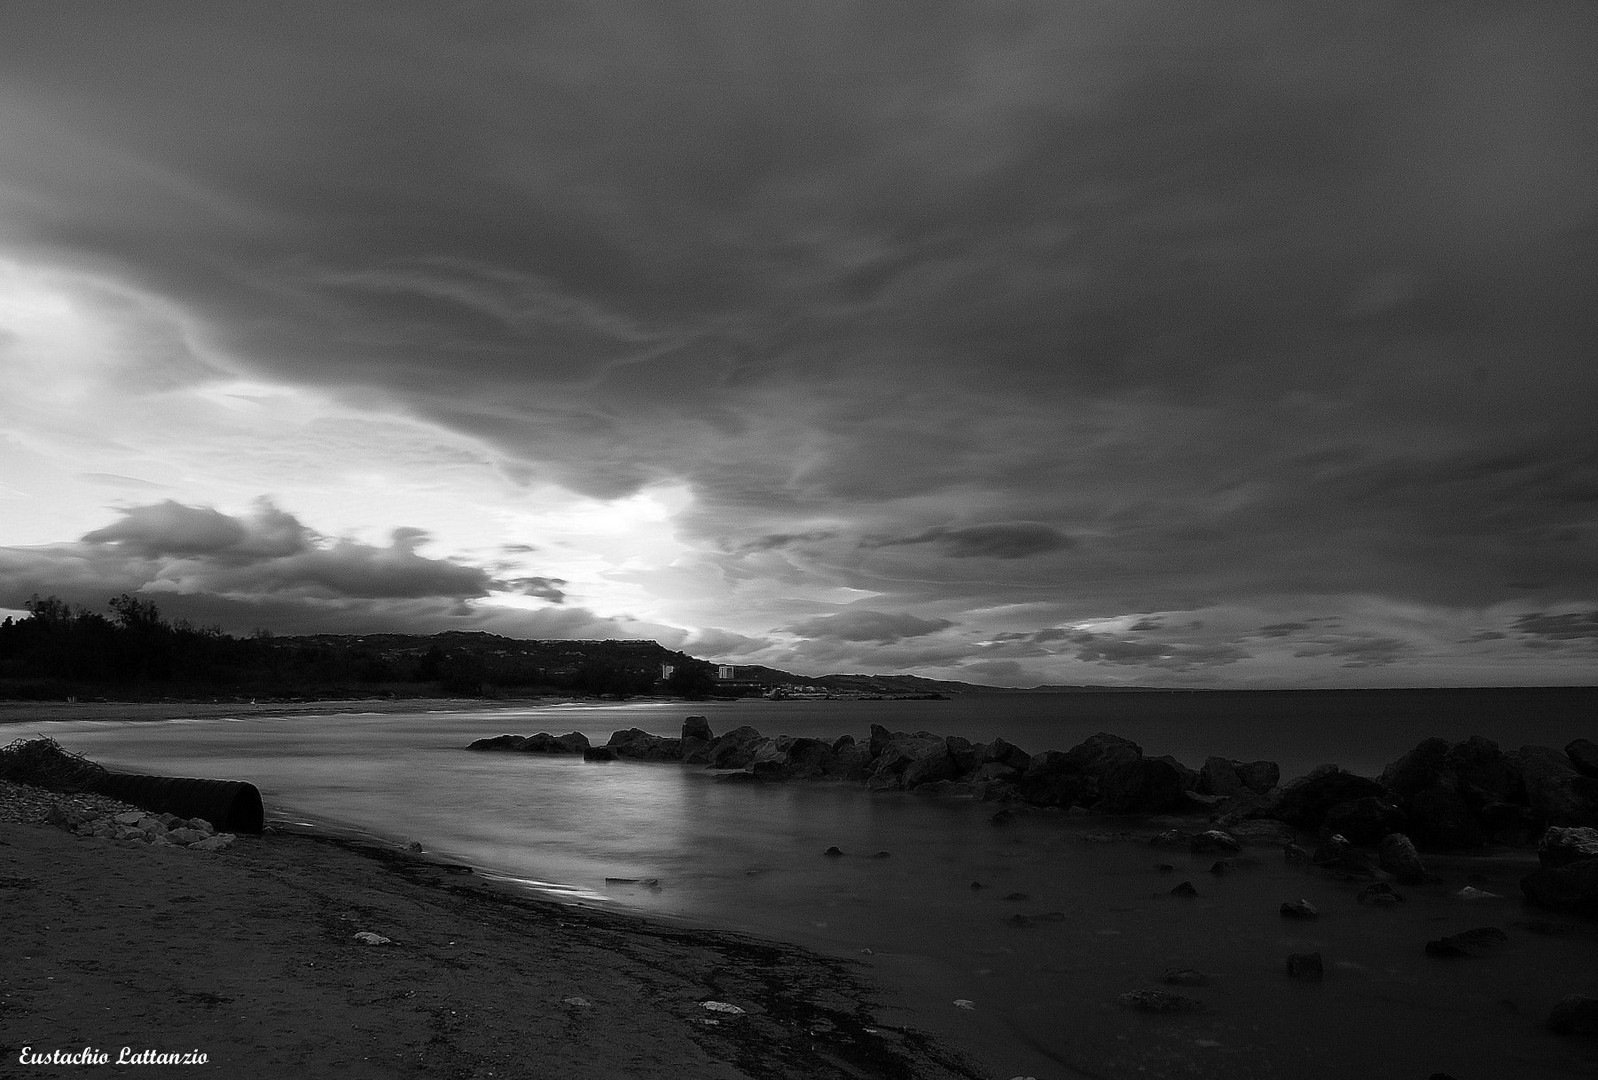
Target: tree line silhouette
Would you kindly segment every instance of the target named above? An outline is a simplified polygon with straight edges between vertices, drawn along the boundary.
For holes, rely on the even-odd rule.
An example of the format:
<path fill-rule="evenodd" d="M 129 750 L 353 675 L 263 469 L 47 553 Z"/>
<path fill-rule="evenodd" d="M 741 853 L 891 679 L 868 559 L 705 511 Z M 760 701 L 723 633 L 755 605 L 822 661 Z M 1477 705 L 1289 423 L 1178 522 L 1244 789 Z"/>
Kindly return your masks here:
<path fill-rule="evenodd" d="M 262 631 L 238 638 L 215 627 L 165 619 L 154 602 L 124 593 L 108 601 L 109 615 L 65 603 L 57 596 L 33 597 L 26 605 L 28 616 L 0 621 L 0 698 L 51 700 L 116 692 L 119 696 L 368 697 L 376 695 L 497 697 L 551 694 L 624 698 L 653 692 L 700 699 L 714 688 L 713 665 L 648 641 L 578 641 L 513 639 L 487 633 L 452 631 L 429 636 L 399 634 L 278 636 Z"/>

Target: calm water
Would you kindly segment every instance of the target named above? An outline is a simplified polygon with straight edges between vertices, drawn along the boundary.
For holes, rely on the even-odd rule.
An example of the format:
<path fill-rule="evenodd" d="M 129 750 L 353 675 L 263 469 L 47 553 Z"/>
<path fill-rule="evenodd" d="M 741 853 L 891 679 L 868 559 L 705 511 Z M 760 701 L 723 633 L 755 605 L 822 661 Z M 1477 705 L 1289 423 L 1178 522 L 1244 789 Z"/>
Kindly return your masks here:
<path fill-rule="evenodd" d="M 1092 842 L 1083 837 L 1139 828 L 1138 823 L 1042 812 L 1000 829 L 989 823 L 991 805 L 877 794 L 849 785 L 725 786 L 699 768 L 463 752 L 471 739 L 503 732 L 582 731 L 597 742 L 628 726 L 674 735 L 688 712 L 704 713 L 717 733 L 746 722 L 768 734 L 863 736 L 871 723 L 986 739 L 1001 735 L 1031 751 L 1064 747 L 1106 729 L 1197 766 L 1206 753 L 1279 760 L 1287 777 L 1327 760 L 1370 774 L 1426 735 L 1485 735 L 1509 746 L 1593 736 L 1593 694 L 1476 693 L 1468 695 L 1161 694 L 983 698 L 938 702 L 736 702 L 705 705 L 554 706 L 494 712 L 33 725 L 71 749 L 127 770 L 251 779 L 263 789 L 271 816 L 354 827 L 450 856 L 565 898 L 778 936 L 866 963 L 916 1025 L 937 1030 L 978 1055 L 997 1076 L 1414 1077 L 1444 1070 L 1460 1078 L 1592 1076 L 1598 1055 L 1540 1031 L 1546 1012 L 1563 993 L 1594 992 L 1598 939 L 1591 926 L 1553 919 L 1556 935 L 1519 929 L 1518 878 L 1534 861 L 1511 852 L 1444 865 L 1446 885 L 1409 891 L 1410 902 L 1391 912 L 1357 906 L 1351 886 L 1306 876 L 1263 848 L 1257 870 L 1214 878 L 1210 858 L 1152 850 L 1139 841 Z M 1173 965 L 1211 972 L 1207 1013 L 1173 1019 L 1131 1014 L 1114 1006 L 1116 995 L 1157 981 Z M 1480 924 L 1508 928 L 1513 941 L 1500 955 L 1447 964 L 1422 956 L 1423 941 Z M 1292 983 L 1280 973 L 1287 952 L 1323 951 L 1329 975 L 1322 984 Z M 1315 923 L 1284 923 L 1277 905 L 1303 895 L 1324 912 Z M 1467 876 L 1506 899 L 1469 902 L 1452 896 Z M 1199 885 L 1198 901 L 1177 901 L 1168 889 L 1185 878 Z M 1015 914 L 1038 917 L 1026 928 L 1010 925 Z M 829 844 L 845 850 L 845 859 L 822 858 Z M 613 879 L 658 879 L 658 889 Z"/>

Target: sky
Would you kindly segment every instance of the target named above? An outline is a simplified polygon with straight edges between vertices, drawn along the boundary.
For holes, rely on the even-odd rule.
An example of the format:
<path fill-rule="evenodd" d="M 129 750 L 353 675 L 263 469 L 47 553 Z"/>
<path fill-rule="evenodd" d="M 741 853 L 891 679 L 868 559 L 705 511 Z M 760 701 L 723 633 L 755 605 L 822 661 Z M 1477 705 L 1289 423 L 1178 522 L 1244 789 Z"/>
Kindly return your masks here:
<path fill-rule="evenodd" d="M 707 659 L 800 672 L 904 672 L 980 683 L 1267 687 L 1593 684 L 1598 672 L 1598 6 L 1588 1 L 1429 3 L 1143 0 L 1016 2 L 282 2 L 0 2 L 0 612 L 48 594 L 97 610 L 126 591 L 176 617 L 238 633 L 480 630 L 530 638 L 649 638 Z"/>

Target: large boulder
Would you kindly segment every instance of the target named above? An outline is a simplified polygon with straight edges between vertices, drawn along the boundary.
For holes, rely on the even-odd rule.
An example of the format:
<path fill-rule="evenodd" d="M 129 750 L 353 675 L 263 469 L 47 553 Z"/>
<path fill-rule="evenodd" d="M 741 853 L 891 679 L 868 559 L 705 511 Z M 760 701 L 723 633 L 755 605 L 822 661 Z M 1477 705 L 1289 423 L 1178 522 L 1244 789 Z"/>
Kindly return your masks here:
<path fill-rule="evenodd" d="M 701 752 L 705 764 L 714 769 L 744 769 L 753 762 L 753 746 L 763 738 L 759 731 L 750 726 L 744 725 L 727 732 L 714 740 Z"/>
<path fill-rule="evenodd" d="M 1598 917 L 1598 859 L 1586 859 L 1558 866 L 1544 866 L 1521 880 L 1521 888 L 1527 902 L 1536 906 L 1571 912 L 1589 917 Z"/>
<path fill-rule="evenodd" d="M 1374 780 L 1348 772 L 1335 765 L 1324 764 L 1281 788 L 1273 806 L 1254 815 L 1282 820 L 1297 828 L 1313 831 L 1319 828 L 1327 812 L 1334 806 L 1370 796 L 1382 797 L 1385 793 L 1383 786 Z"/>
<path fill-rule="evenodd" d="M 1574 768 L 1584 776 L 1598 778 L 1598 745 L 1587 739 L 1582 738 L 1571 741 L 1565 748 L 1566 754 Z"/>
<path fill-rule="evenodd" d="M 1518 768 L 1524 780 L 1527 802 L 1536 818 L 1547 825 L 1582 826 L 1598 826 L 1598 779 L 1581 774 L 1572 763 L 1568 755 L 1551 747 L 1527 745 L 1508 755 L 1508 759 Z"/>
<path fill-rule="evenodd" d="M 1014 782 L 1024 802 L 1041 807 L 1070 807 L 1097 796 L 1097 783 L 1073 763 L 1064 751 L 1049 750 L 1033 755 L 1026 770 Z"/>
<path fill-rule="evenodd" d="M 1105 769 L 1099 779 L 1099 797 L 1091 809 L 1107 813 L 1159 813 L 1184 807 L 1187 802 L 1183 776 L 1178 767 L 1163 759 L 1139 757 L 1128 761 L 1118 761 Z"/>
<path fill-rule="evenodd" d="M 1249 792 L 1264 793 L 1279 785 L 1280 771 L 1276 762 L 1266 761 L 1245 762 L 1214 756 L 1207 758 L 1200 770 L 1198 791 L 1203 794 L 1231 797 Z"/>
<path fill-rule="evenodd" d="M 467 749 L 477 751 L 519 751 L 526 741 L 526 737 L 514 734 L 503 734 L 498 736 L 479 739 L 468 744 Z"/>
<path fill-rule="evenodd" d="M 681 738 L 658 736 L 636 728 L 613 732 L 606 745 L 618 758 L 634 760 L 657 761 L 678 761 L 682 759 Z"/>
<path fill-rule="evenodd" d="M 572 732 L 558 737 L 545 732 L 540 732 L 526 738 L 520 749 L 524 753 L 561 754 L 576 753 L 580 754 L 588 749 L 590 744 L 586 736 L 578 732 Z"/>
<path fill-rule="evenodd" d="M 1169 764 L 1178 774 L 1184 792 L 1197 792 L 1200 782 L 1200 773 L 1186 765 L 1173 756 L 1168 754 L 1158 756 L 1155 760 Z"/>
<path fill-rule="evenodd" d="M 686 762 L 704 765 L 709 746 L 715 740 L 706 716 L 688 716 L 684 722 L 680 734 L 682 758 Z"/>
<path fill-rule="evenodd" d="M 1402 883 L 1413 885 L 1439 880 L 1425 866 L 1415 846 L 1408 837 L 1401 833 L 1391 833 L 1381 840 L 1378 854 L 1380 868 L 1391 874 Z"/>
<path fill-rule="evenodd" d="M 1510 761 L 1495 741 L 1478 736 L 1452 744 L 1445 757 L 1445 763 L 1456 779 L 1459 790 L 1475 809 L 1492 802 L 1524 802 L 1525 790 L 1521 773 Z"/>
<path fill-rule="evenodd" d="M 1340 833 L 1358 845 L 1373 845 L 1378 843 L 1388 834 L 1400 831 L 1405 827 L 1406 815 L 1396 804 L 1376 796 L 1364 797 L 1335 805 L 1328 810 L 1322 820 L 1320 831 L 1325 835 Z"/>
<path fill-rule="evenodd" d="M 1598 859 L 1598 829 L 1587 827 L 1556 827 L 1547 828 L 1538 845 L 1538 855 L 1540 864 L 1545 867 L 1556 867 L 1591 859 Z"/>
<path fill-rule="evenodd" d="M 1458 780 L 1447 762 L 1451 744 L 1440 738 L 1428 738 L 1384 768 L 1380 776 L 1381 785 L 1395 795 L 1406 798 L 1421 790 L 1441 784 L 1453 785 Z"/>
<path fill-rule="evenodd" d="M 957 762 L 951 754 L 946 740 L 929 732 L 906 733 L 891 733 L 885 742 L 879 737 L 880 725 L 873 725 L 871 743 L 874 753 L 868 768 L 868 783 L 874 790 L 895 789 L 958 776 L 960 771 Z"/>
<path fill-rule="evenodd" d="M 1439 783 L 1415 792 L 1407 800 L 1410 833 L 1418 844 L 1430 849 L 1453 849 L 1478 847 L 1485 841 L 1484 833 L 1469 802 L 1456 786 Z"/>
<path fill-rule="evenodd" d="M 1252 762 L 1242 763 L 1238 768 L 1237 772 L 1245 788 L 1256 793 L 1268 793 L 1280 783 L 1280 768 L 1276 762 L 1265 760 L 1258 760 Z"/>
<path fill-rule="evenodd" d="M 1003 738 L 997 738 L 990 743 L 980 747 L 977 762 L 978 767 L 994 763 L 1016 772 L 1024 771 L 1030 763 L 1031 755 Z"/>

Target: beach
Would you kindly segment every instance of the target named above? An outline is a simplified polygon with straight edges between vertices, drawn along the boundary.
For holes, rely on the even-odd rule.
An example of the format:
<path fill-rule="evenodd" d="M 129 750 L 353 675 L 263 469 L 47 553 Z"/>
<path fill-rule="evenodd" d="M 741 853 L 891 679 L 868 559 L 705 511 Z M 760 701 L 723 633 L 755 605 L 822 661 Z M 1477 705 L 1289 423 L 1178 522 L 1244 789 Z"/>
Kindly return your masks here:
<path fill-rule="evenodd" d="M 464 752 L 470 740 L 504 730 L 675 728 L 683 703 L 464 710 L 452 702 L 333 702 L 243 710 L 234 703 L 70 703 L 19 714 L 94 759 L 167 774 L 254 778 L 269 796 L 269 831 L 215 855 L 110 843 L 37 827 L 27 846 L 3 832 L 21 927 L 34 935 L 22 956 L 72 949 L 81 963 L 69 976 L 117 990 L 98 1011 L 144 1019 L 120 1029 L 57 1025 L 63 1048 L 121 1046 L 175 1014 L 187 1024 L 210 1018 L 213 1042 L 240 1056 L 230 1075 L 252 1075 L 248 1055 L 296 1051 L 271 1065 L 333 1075 L 504 1076 L 591 1075 L 903 1076 L 1240 1078 L 1445 1075 L 1583 1076 L 1596 1048 L 1546 1031 L 1543 1019 L 1564 994 L 1590 992 L 1598 939 L 1589 920 L 1524 907 L 1518 881 L 1538 865 L 1532 849 L 1500 845 L 1451 856 L 1427 855 L 1438 880 L 1400 888 L 1406 900 L 1381 908 L 1361 900 L 1363 881 L 1286 860 L 1273 830 L 1232 856 L 1150 844 L 1159 832 L 1203 829 L 1204 815 L 1112 815 L 1051 806 L 995 818 L 993 804 L 818 782 L 724 784 L 708 771 L 666 762 L 585 763 L 577 756 Z M 0 1009 L 8 1048 L 47 1047 L 30 1017 L 84 1018 L 85 1010 L 28 1000 L 29 1013 Z M 1450 962 L 1425 953 L 1428 941 L 1485 927 L 1506 938 L 1484 954 Z M 817 723 L 913 716 L 907 703 L 856 703 L 812 717 Z M 1128 1009 L 1124 998 L 1161 987 L 1203 1004 L 1179 1015 Z M 1288 977 L 1289 954 L 1323 954 L 1325 980 Z M 753 714 L 754 706 L 705 706 L 720 731 Z M 170 961 L 164 981 L 133 975 L 151 952 Z M 1302 898 L 1320 912 L 1311 920 L 1285 918 L 1277 909 Z M 255 949 L 242 962 L 208 956 L 236 939 Z M 27 984 L 30 995 L 57 993 L 53 969 Z M 811 714 L 778 706 L 766 716 L 783 725 Z M 88 912 L 97 936 L 80 949 L 75 934 Z M 1201 973 L 1203 985 L 1165 982 L 1170 971 Z M 192 948 L 214 974 L 194 984 Z M 355 942 L 364 931 L 393 939 L 375 947 Z"/>
<path fill-rule="evenodd" d="M 557 905 L 488 883 L 466 867 L 395 849 L 271 828 L 214 854 L 78 836 L 50 825 L 0 822 L 0 892 L 5 898 L 5 985 L 0 994 L 0 1038 L 11 1073 L 72 1076 L 173 1055 L 177 1063 L 150 1069 L 158 1075 L 408 1077 L 921 1077 L 937 1080 L 979 1075 L 922 1037 L 875 1013 L 871 991 L 846 964 L 773 942 Z M 31 1064 L 59 1051 L 88 1065 Z M 365 932 L 390 940 L 372 946 L 356 939 Z"/>

